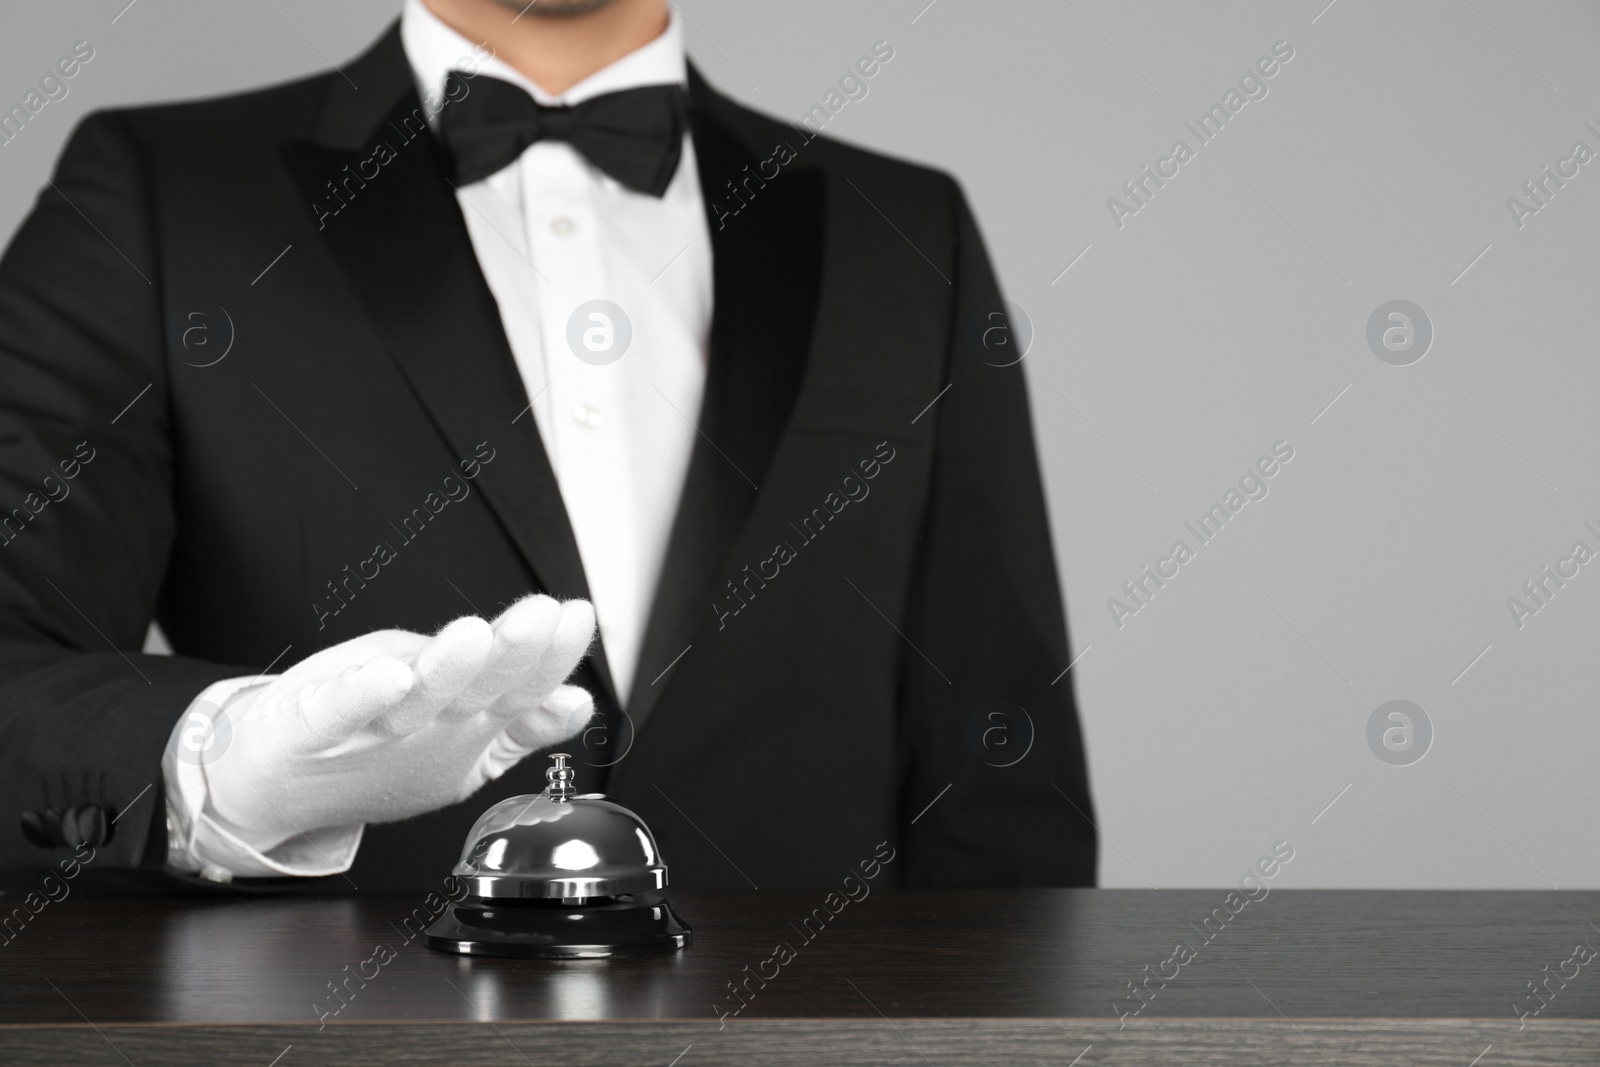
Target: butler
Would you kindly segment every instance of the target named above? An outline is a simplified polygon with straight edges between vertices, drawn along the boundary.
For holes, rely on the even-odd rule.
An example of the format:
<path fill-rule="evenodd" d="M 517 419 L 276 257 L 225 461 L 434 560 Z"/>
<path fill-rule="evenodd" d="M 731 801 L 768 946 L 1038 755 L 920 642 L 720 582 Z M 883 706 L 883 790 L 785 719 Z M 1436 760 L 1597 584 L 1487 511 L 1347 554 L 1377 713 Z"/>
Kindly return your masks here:
<path fill-rule="evenodd" d="M 909 885 L 1089 885 L 1096 851 L 1063 622 L 1021 368 L 987 350 L 1000 295 L 959 187 L 946 175 L 844 146 L 750 112 L 718 94 L 685 61 L 679 20 L 656 0 L 408 0 L 400 21 L 368 53 L 330 74 L 228 99 L 100 113 L 85 120 L 0 266 L 0 859 L 7 873 L 52 866 L 87 842 L 95 873 L 212 882 L 327 877 L 368 890 L 431 886 L 448 870 L 470 823 L 494 798 L 539 790 L 544 761 L 524 757 L 559 743 L 578 754 L 581 788 L 609 792 L 653 826 L 679 886 L 824 886 L 886 839 L 903 856 L 892 877 Z M 138 653 L 150 619 L 159 620 L 177 655 Z"/>

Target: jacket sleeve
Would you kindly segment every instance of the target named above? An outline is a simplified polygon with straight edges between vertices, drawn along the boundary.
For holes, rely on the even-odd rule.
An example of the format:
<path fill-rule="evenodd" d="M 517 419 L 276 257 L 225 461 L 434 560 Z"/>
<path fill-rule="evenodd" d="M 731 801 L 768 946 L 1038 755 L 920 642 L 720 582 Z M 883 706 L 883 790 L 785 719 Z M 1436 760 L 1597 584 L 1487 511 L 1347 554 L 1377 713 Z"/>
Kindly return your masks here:
<path fill-rule="evenodd" d="M 1093 886 L 1097 848 L 1084 754 L 1070 675 L 1063 676 L 1070 654 L 1021 361 L 1000 366 L 1015 357 L 1016 336 L 1006 338 L 1001 297 L 977 228 L 959 190 L 954 188 L 955 288 L 947 367 L 948 390 L 928 414 L 935 416 L 932 487 L 907 604 L 906 636 L 919 652 L 906 651 L 902 681 L 901 730 L 906 740 L 902 803 L 907 885 L 1010 886 Z"/>
<path fill-rule="evenodd" d="M 173 449 L 168 414 L 158 255 L 139 155 L 125 119 L 111 112 L 88 117 L 72 137 L 40 199 L 0 260 L 0 876 L 57 865 L 85 845 L 94 848 L 93 868 L 159 867 L 166 856 L 161 756 L 176 719 L 207 684 L 251 669 L 140 653 L 175 536 Z"/>

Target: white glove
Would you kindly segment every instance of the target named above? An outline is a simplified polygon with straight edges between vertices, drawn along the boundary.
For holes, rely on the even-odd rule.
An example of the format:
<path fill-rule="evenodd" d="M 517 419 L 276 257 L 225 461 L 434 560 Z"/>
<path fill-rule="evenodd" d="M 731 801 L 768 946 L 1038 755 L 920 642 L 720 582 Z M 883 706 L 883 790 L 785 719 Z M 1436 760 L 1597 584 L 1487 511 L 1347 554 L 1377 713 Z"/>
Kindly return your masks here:
<path fill-rule="evenodd" d="M 520 599 L 491 623 L 475 616 L 458 618 L 431 637 L 397 629 L 370 633 L 311 655 L 272 681 L 241 690 L 222 709 L 232 734 L 227 750 L 204 767 L 212 808 L 225 819 L 249 830 L 290 833 L 359 823 L 396 821 L 462 801 L 530 753 L 579 732 L 592 714 L 592 699 L 582 689 L 561 684 L 582 659 L 594 635 L 595 619 L 591 604 L 536 595 Z"/>

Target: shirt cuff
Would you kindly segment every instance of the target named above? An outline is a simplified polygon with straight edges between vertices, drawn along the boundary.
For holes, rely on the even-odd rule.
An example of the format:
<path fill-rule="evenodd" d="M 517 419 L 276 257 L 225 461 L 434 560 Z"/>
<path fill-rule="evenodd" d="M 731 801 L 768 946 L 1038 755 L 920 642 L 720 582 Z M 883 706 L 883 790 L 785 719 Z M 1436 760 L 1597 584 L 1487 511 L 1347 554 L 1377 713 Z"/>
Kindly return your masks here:
<path fill-rule="evenodd" d="M 243 690 L 270 682 L 277 676 L 251 676 L 218 681 L 207 687 L 187 708 L 173 729 L 161 763 L 167 796 L 168 866 L 176 871 L 195 872 L 207 880 L 226 883 L 237 877 L 318 877 L 345 873 L 353 863 L 364 832 L 364 824 L 321 828 L 305 832 L 263 832 L 237 826 L 219 815 L 210 804 L 207 773 L 214 748 L 227 744 L 231 736 L 227 725 L 216 726 L 221 707 Z"/>

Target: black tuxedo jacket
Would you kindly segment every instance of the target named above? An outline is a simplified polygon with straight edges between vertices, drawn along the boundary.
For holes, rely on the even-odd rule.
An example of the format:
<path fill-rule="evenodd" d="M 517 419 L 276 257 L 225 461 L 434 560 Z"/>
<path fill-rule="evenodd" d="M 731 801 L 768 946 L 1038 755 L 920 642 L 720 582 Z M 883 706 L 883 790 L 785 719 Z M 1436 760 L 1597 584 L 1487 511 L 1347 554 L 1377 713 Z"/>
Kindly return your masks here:
<path fill-rule="evenodd" d="M 343 72 L 219 100 L 97 113 L 83 121 L 0 267 L 0 866 L 9 873 L 56 864 L 81 840 L 97 847 L 88 869 L 156 872 L 166 853 L 161 756 L 177 717 L 208 682 L 281 666 L 376 627 L 430 632 L 462 613 L 492 614 L 528 591 L 585 598 L 587 584 L 553 473 L 394 29 Z M 1091 885 L 1095 840 L 1060 599 L 1020 365 L 993 366 L 998 287 L 961 192 L 951 177 L 810 135 L 737 106 L 691 74 L 691 124 L 714 246 L 714 324 L 700 431 L 632 692 L 620 701 L 599 648 L 578 675 L 606 715 L 577 745 L 581 787 L 607 791 L 653 827 L 677 886 L 788 887 L 832 884 L 886 840 L 898 849 L 889 877 L 907 885 Z M 534 755 L 467 802 L 403 823 L 369 827 L 349 881 L 365 890 L 434 887 L 454 863 L 470 822 L 495 799 L 542 788 L 546 760 Z M 158 618 L 177 655 L 139 653 L 149 619 Z"/>

